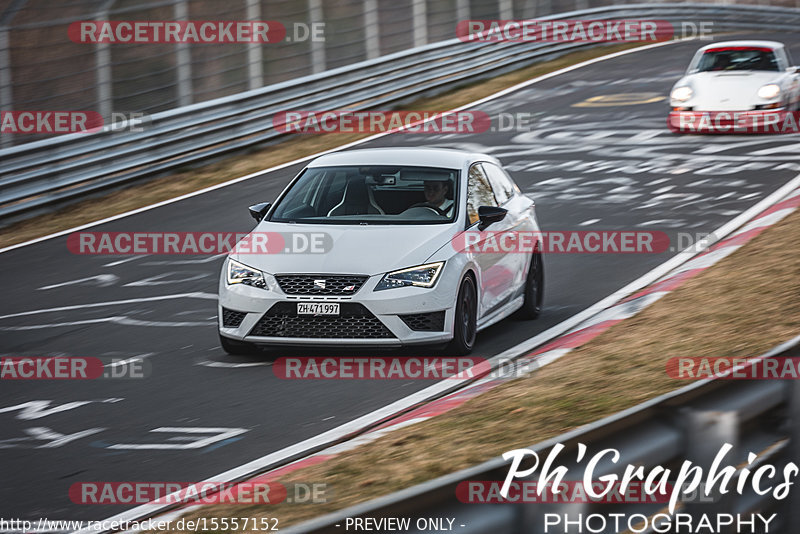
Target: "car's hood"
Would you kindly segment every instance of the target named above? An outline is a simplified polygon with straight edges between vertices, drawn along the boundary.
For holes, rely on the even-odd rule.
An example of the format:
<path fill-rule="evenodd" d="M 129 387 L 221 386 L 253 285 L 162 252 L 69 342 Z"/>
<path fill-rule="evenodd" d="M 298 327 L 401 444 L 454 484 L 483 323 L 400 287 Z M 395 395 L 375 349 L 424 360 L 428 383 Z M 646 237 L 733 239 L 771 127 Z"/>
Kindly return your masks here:
<path fill-rule="evenodd" d="M 686 104 L 693 107 L 697 111 L 728 111 L 751 110 L 756 103 L 763 102 L 757 95 L 758 90 L 763 86 L 770 83 L 777 83 L 782 86 L 782 73 L 769 71 L 721 71 L 719 72 L 706 72 L 696 73 L 685 77 L 675 85 L 689 85 L 694 90 L 694 97 Z"/>
<path fill-rule="evenodd" d="M 270 239 L 273 232 L 282 233 L 286 247 L 292 248 L 291 240 L 297 239 L 297 245 L 302 250 L 303 238 L 299 235 L 324 234 L 324 238 L 318 239 L 316 243 L 325 243 L 326 252 L 287 253 L 283 252 L 264 254 L 233 252 L 231 257 L 247 265 L 272 274 L 287 273 L 333 273 L 374 275 L 398 269 L 422 264 L 435 252 L 450 241 L 456 232 L 455 224 L 411 225 L 340 225 L 292 224 L 261 222 L 253 232 L 265 232 Z"/>

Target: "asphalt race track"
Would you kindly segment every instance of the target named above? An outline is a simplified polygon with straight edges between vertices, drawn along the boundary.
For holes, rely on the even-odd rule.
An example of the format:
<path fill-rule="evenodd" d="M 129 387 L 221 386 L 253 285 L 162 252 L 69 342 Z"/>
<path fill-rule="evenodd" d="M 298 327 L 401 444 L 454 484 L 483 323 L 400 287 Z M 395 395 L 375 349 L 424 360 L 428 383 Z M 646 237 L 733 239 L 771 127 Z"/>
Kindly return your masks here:
<path fill-rule="evenodd" d="M 254 358 L 227 357 L 218 346 L 216 327 L 216 286 L 222 258 L 201 256 L 82 256 L 69 253 L 64 236 L 0 254 L 2 305 L 0 312 L 0 354 L 7 356 L 55 355 L 145 358 L 150 376 L 137 380 L 53 381 L 4 381 L 0 387 L 0 516 L 22 518 L 103 519 L 128 507 L 73 505 L 67 496 L 71 484 L 84 481 L 199 481 L 332 428 L 430 385 L 430 381 L 289 381 L 276 378 L 269 361 L 285 351 Z M 607 60 L 550 79 L 474 108 L 489 113 L 532 113 L 531 132 L 490 132 L 472 135 L 393 134 L 359 146 L 448 146 L 486 152 L 499 158 L 526 193 L 535 199 L 543 230 L 660 230 L 670 234 L 711 232 L 800 173 L 800 140 L 795 136 L 674 136 L 666 127 L 667 105 L 663 99 L 700 42 L 668 45 Z M 480 334 L 474 356 L 490 357 L 573 315 L 667 260 L 673 252 L 657 254 L 552 254 L 545 259 L 547 277 L 545 311 L 539 321 L 505 320 Z M 295 166 L 92 228 L 97 231 L 249 231 L 253 225 L 246 207 L 258 201 L 272 201 L 302 166 Z M 759 35 L 784 41 L 800 57 L 800 35 Z M 201 436 L 218 436 L 197 449 L 184 429 L 197 429 Z M 361 356 L 376 353 L 361 350 L 337 352 Z M 291 352 L 320 356 L 324 351 Z"/>

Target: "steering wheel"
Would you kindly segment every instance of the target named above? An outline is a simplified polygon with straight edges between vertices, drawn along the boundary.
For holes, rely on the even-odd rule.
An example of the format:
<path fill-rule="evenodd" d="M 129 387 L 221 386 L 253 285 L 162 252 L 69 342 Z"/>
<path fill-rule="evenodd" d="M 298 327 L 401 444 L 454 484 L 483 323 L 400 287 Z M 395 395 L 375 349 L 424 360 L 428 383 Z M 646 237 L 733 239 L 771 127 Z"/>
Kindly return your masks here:
<path fill-rule="evenodd" d="M 443 216 L 447 216 L 446 212 L 438 207 L 428 202 L 423 202 L 425 203 L 420 203 L 412 205 L 409 209 L 417 207 L 421 207 L 430 209 L 434 211 L 439 215 Z"/>

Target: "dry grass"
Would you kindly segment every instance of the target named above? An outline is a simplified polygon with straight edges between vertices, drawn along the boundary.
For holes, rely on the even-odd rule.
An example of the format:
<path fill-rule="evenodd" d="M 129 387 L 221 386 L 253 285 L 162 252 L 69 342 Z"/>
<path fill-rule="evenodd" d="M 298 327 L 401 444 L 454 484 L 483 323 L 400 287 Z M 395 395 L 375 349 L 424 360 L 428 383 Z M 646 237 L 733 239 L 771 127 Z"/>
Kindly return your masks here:
<path fill-rule="evenodd" d="M 292 137 L 283 142 L 245 154 L 228 158 L 205 166 L 182 171 L 157 179 L 75 204 L 47 216 L 25 221 L 0 229 L 0 248 L 29 240 L 146 206 L 234 179 L 257 171 L 337 147 L 364 137 L 370 134 L 325 134 Z M 406 109 L 436 111 L 446 111 L 475 101 L 526 80 L 574 64 L 620 50 L 637 46 L 635 43 L 594 49 L 570 54 L 556 60 L 541 63 L 488 80 L 482 81 L 436 97 L 418 100 L 402 107 Z"/>
<path fill-rule="evenodd" d="M 531 377 L 509 382 L 441 416 L 399 430 L 324 463 L 296 471 L 280 481 L 326 482 L 334 499 L 326 504 L 257 506 L 210 506 L 189 515 L 193 517 L 268 516 L 280 518 L 281 527 L 383 495 L 484 461 L 513 448 L 526 447 L 688 384 L 668 378 L 664 368 L 668 358 L 680 356 L 722 356 L 737 357 L 758 355 L 800 333 L 800 263 L 796 238 L 800 231 L 800 212 L 795 213 L 710 269 L 702 273 L 639 314 L 619 324 L 563 358 L 534 373 Z"/>

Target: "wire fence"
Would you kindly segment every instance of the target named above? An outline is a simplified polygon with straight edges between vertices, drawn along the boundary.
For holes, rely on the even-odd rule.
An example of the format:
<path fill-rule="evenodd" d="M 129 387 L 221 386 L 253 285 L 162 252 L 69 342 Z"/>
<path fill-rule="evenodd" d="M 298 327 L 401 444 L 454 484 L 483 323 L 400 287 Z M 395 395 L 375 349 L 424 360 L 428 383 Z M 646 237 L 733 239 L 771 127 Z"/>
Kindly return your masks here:
<path fill-rule="evenodd" d="M 594 0 L 159 0 L 0 0 L 0 110 L 91 110 L 99 113 L 108 122 L 114 113 L 153 113 L 225 96 L 455 37 L 457 21 L 472 19 L 529 19 L 573 10 L 634 2 Z M 78 21 L 110 21 L 279 21 L 286 29 L 286 37 L 276 43 L 107 43 L 75 42 L 68 37 L 69 24 Z M 0 144 L 5 147 L 35 140 L 41 135 L 0 135 Z M 765 3 L 790 7 L 800 4 L 800 0 L 774 1 L 746 0 L 740 3 Z M 735 3 L 727 0 L 716 3 Z"/>

